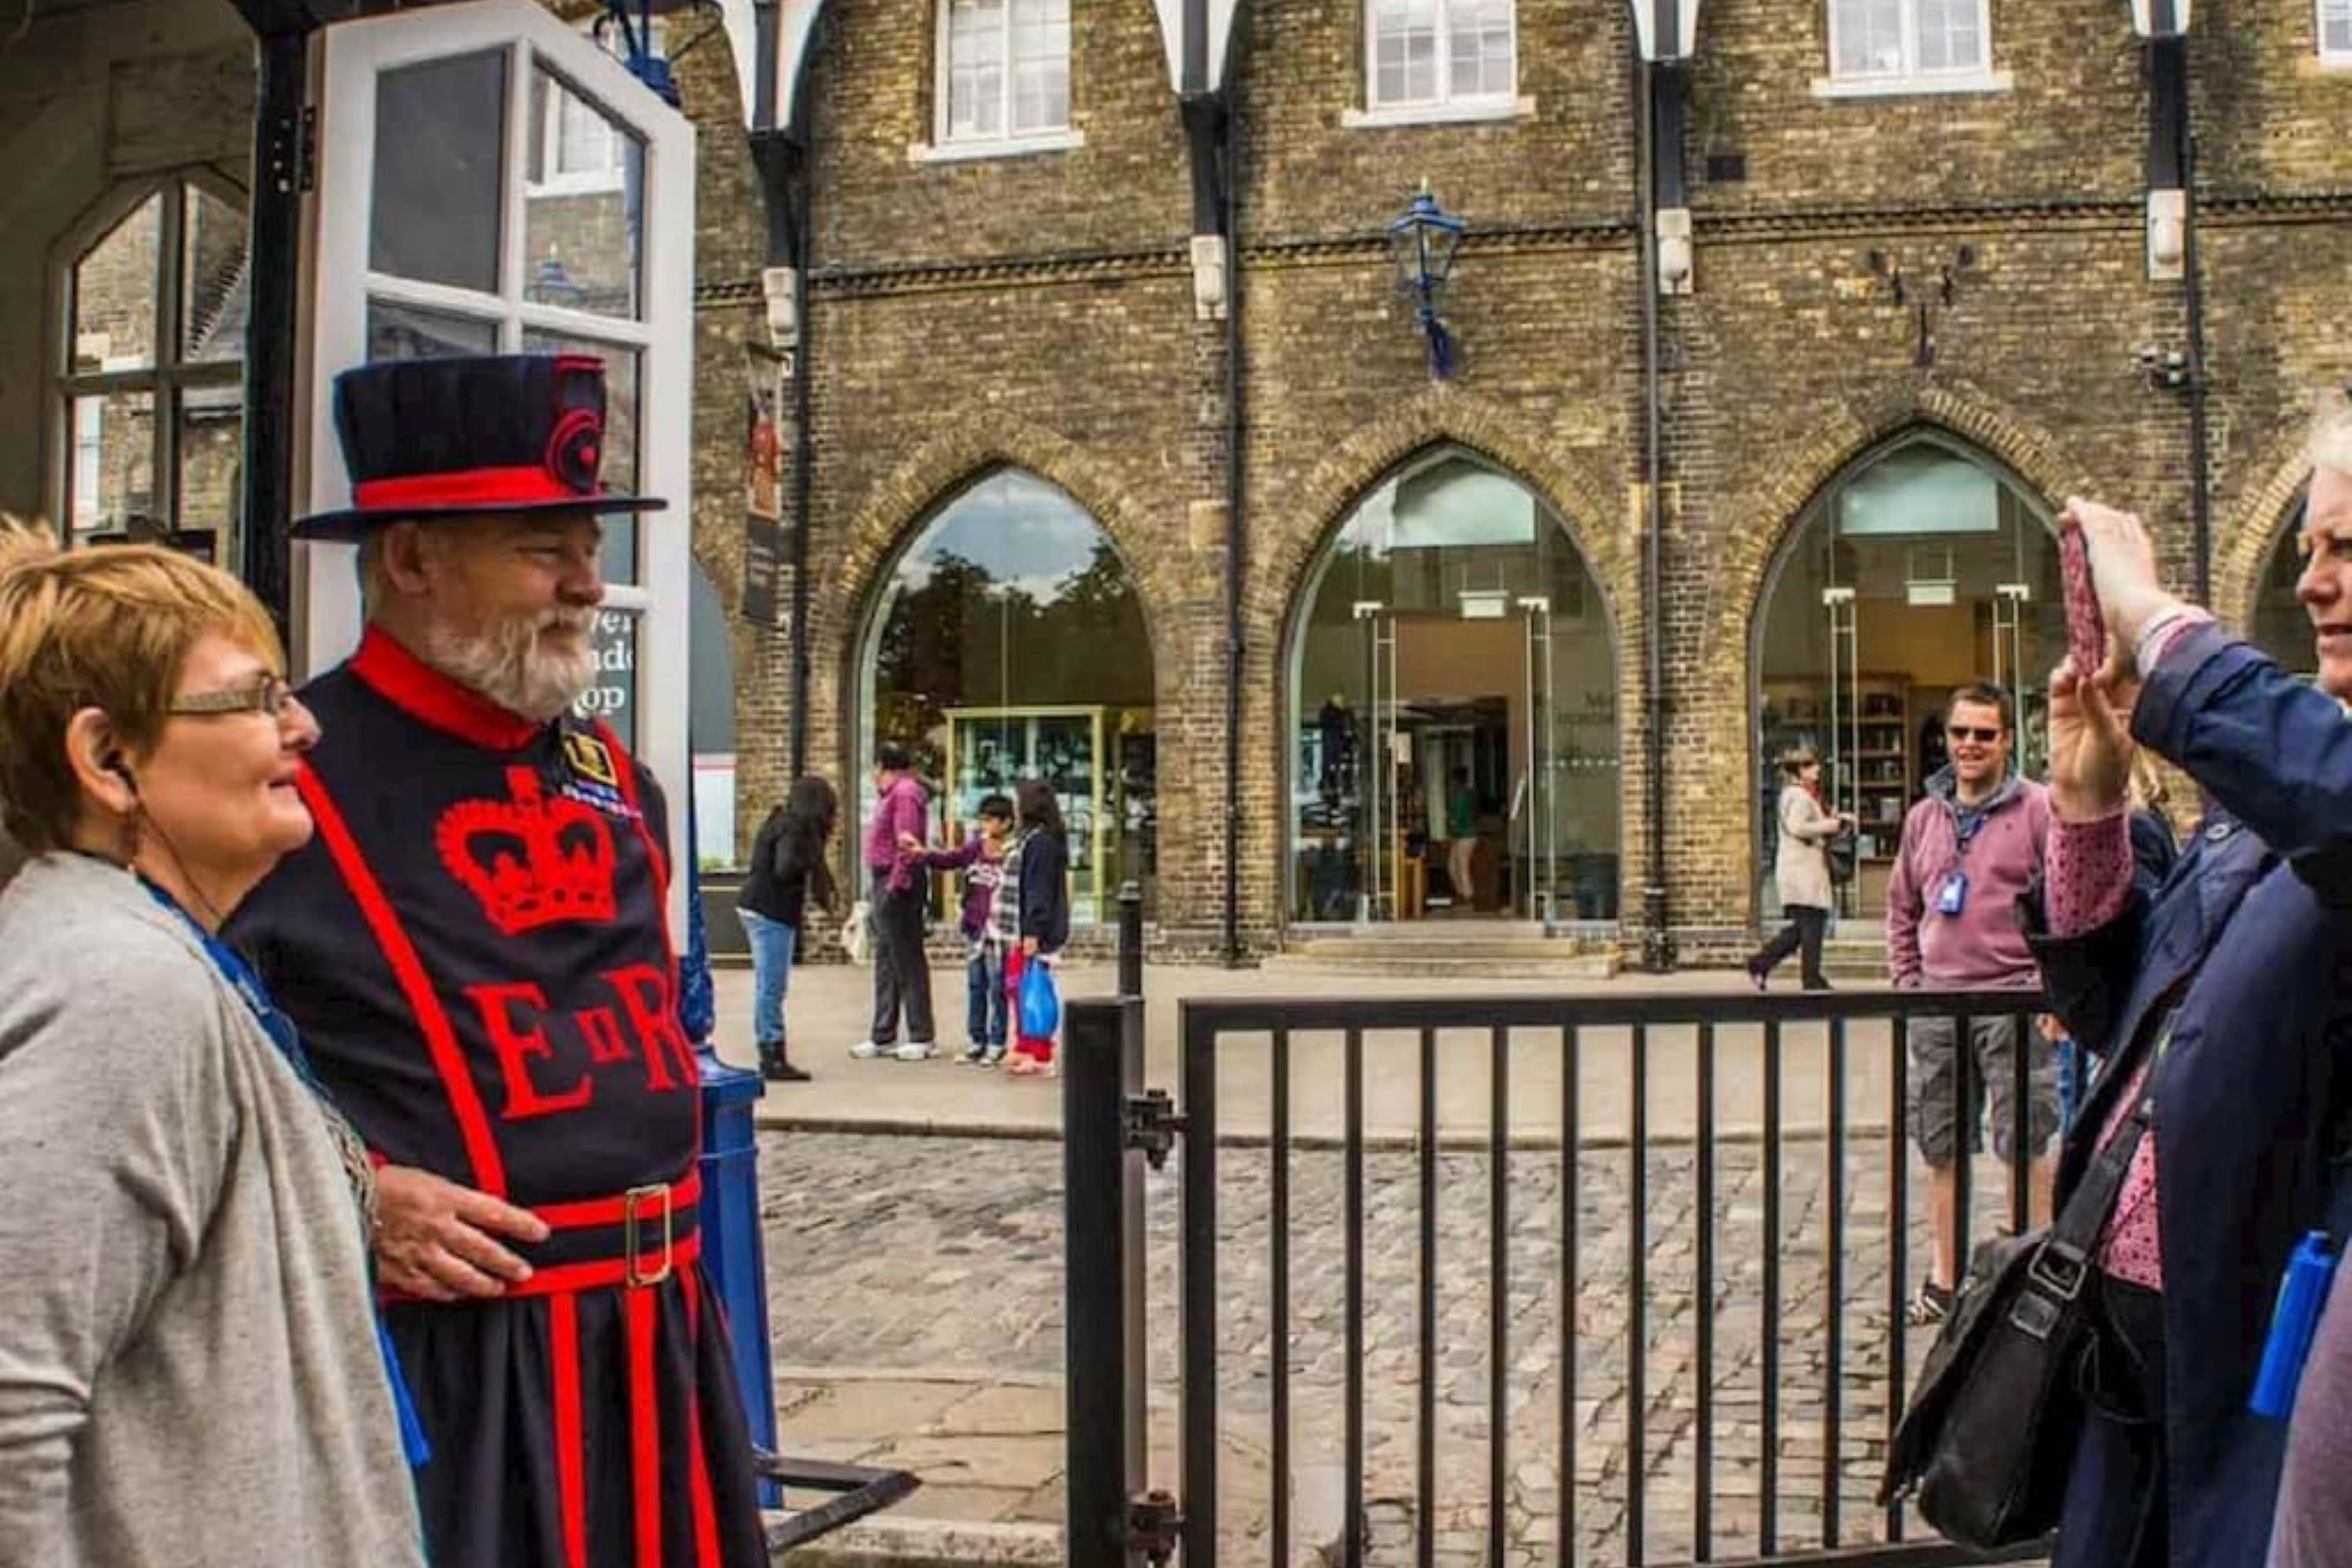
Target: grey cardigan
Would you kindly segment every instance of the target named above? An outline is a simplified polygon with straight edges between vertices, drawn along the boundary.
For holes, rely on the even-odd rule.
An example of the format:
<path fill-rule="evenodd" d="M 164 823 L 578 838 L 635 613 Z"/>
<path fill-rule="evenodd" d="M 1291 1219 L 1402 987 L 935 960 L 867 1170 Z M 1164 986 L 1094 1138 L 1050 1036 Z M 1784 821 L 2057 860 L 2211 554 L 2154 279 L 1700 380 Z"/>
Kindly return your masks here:
<path fill-rule="evenodd" d="M 12 1568 L 249 1568 L 267 1563 L 422 1568 L 415 1500 L 369 1310 L 364 1241 L 335 1142 L 313 1099 L 186 928 L 119 868 L 74 855 L 35 857 L 0 895 L 0 1563 Z"/>

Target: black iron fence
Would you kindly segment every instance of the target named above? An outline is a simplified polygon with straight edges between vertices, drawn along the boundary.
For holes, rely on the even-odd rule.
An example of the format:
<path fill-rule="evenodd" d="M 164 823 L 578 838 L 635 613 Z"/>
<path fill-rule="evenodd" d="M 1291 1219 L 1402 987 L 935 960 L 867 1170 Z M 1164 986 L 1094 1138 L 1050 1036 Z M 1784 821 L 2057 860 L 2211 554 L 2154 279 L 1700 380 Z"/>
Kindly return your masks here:
<path fill-rule="evenodd" d="M 1121 1001 L 1071 1006 L 1064 1080 L 1068 1264 L 1070 1563 L 1090 1568 L 1181 1547 L 1186 1563 L 1411 1564 L 1924 1563 L 1983 1562 L 1926 1533 L 1904 1506 L 1874 1503 L 1877 1469 L 1927 1336 L 1906 1319 L 1929 1247 L 1906 1128 L 1908 1020 L 1953 1017 L 1964 1046 L 1976 1018 L 2010 1020 L 2001 1086 L 1986 1085 L 1959 1048 L 1950 1106 L 1963 1156 L 1949 1164 L 1958 1256 L 1990 1224 L 2028 1224 L 2034 1110 L 2052 1091 L 2028 999 L 2012 991 L 1197 1001 L 1181 1006 L 1180 1100 L 1145 1092 L 1139 963 L 1122 973 Z M 1142 1209 L 1147 1167 L 1173 1153 L 1181 1210 L 1176 1322 L 1146 1323 Z M 1144 1399 L 1154 1349 L 1172 1364 L 1180 1408 L 1180 1495 L 1148 1495 Z M 2005 1101 L 2006 1213 L 1971 1191 L 1970 1133 L 1983 1098 Z M 1311 1538 L 1297 1514 L 1301 1453 L 1337 1462 L 1337 1492 Z M 1440 1098 L 1484 1096 L 1483 1133 L 1441 1125 Z M 1475 1328 L 1440 1300 L 1484 1270 Z M 1337 1227 L 1337 1301 L 1309 1304 L 1306 1274 L 1321 1289 Z M 1228 1115 L 1229 1068 L 1250 1078 L 1246 1119 Z M 1302 1114 L 1302 1092 L 1335 1090 L 1337 1113 Z M 1786 1080 L 1794 1066 L 1810 1089 L 1794 1116 Z M 1439 1463 L 1483 1443 L 1483 1467 Z M 1483 1247 L 1464 1241 L 1483 1205 Z M 1678 1104 L 1658 1126 L 1653 1102 Z"/>

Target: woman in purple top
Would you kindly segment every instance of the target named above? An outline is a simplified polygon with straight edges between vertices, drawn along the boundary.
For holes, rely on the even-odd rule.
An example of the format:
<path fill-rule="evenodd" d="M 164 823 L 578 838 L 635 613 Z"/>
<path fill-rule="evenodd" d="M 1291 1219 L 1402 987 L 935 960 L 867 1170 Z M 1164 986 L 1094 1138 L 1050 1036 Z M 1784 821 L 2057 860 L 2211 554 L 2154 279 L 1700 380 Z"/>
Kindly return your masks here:
<path fill-rule="evenodd" d="M 920 1061 L 937 1054 L 929 975 L 924 943 L 929 901 L 919 858 L 900 847 L 907 837 L 920 842 L 928 837 L 927 794 L 912 772 L 908 752 L 899 742 L 885 741 L 877 747 L 874 771 L 878 798 L 862 840 L 874 938 L 874 1014 L 869 1037 L 852 1047 L 851 1056 L 864 1060 L 888 1055 L 903 1061 Z M 904 1012 L 908 1038 L 898 1041 L 899 1015 Z"/>

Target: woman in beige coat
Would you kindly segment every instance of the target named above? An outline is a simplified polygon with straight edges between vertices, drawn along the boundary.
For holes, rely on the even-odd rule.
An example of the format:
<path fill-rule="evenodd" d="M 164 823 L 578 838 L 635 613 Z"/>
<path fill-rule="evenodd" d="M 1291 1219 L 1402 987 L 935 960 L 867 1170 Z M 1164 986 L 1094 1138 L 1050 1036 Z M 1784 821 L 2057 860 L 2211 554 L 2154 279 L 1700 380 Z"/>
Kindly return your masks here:
<path fill-rule="evenodd" d="M 1832 900 L 1826 844 L 1854 826 L 1851 814 L 1828 812 L 1817 797 L 1822 765 L 1810 750 L 1799 747 L 1783 755 L 1780 763 L 1783 784 L 1777 805 L 1779 829 L 1775 869 L 1776 882 L 1788 923 L 1746 963 L 1749 977 L 1759 990 L 1765 990 L 1770 972 L 1791 953 L 1801 950 L 1802 985 L 1807 992 L 1831 989 L 1822 969 L 1822 948 Z"/>

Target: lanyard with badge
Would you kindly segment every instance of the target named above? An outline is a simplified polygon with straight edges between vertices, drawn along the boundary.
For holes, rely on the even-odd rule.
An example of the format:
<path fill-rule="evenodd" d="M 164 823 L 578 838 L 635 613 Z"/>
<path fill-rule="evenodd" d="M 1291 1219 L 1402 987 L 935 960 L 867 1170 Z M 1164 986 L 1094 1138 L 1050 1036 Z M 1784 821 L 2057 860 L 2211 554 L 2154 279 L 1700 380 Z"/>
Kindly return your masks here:
<path fill-rule="evenodd" d="M 320 1082 L 292 1020 L 276 1005 L 256 973 L 239 954 L 196 921 L 170 893 L 142 875 L 138 879 L 155 902 L 178 918 L 197 942 L 221 977 L 231 986 L 291 1069 L 316 1100 L 331 1132 L 359 1205 L 363 1230 L 368 1226 L 370 1204 L 363 1195 L 373 1184 L 373 1169 L 362 1141 Z M 396 1352 L 380 1313 L 370 1310 L 406 1458 L 412 1468 L 424 1465 L 432 1455 Z"/>
<path fill-rule="evenodd" d="M 1958 917 L 1963 912 L 1969 883 L 1964 863 L 1971 845 L 1990 820 L 1990 805 L 1971 813 L 1958 814 L 1953 862 L 1944 874 L 1936 894 L 1935 912 L 1947 917 Z"/>

